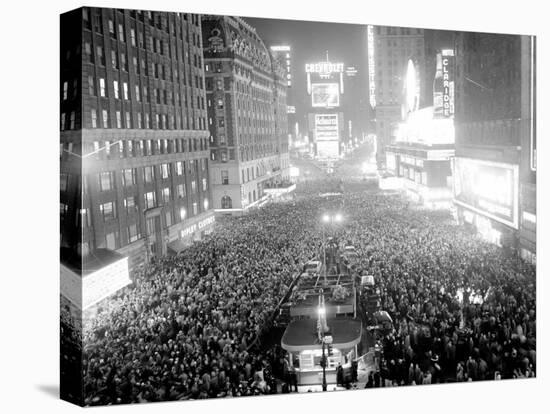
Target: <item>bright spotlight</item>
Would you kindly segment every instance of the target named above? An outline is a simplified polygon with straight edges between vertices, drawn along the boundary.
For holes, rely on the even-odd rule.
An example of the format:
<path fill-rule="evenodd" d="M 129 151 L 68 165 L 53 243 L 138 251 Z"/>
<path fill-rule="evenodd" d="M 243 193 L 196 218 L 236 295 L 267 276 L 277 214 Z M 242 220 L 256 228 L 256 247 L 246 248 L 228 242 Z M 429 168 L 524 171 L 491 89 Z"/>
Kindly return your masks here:
<path fill-rule="evenodd" d="M 325 216 L 324 214 L 322 218 L 323 222 L 325 222 L 326 223 L 330 221 L 330 216 L 327 214 L 325 214 Z"/>
<path fill-rule="evenodd" d="M 337 222 L 341 222 L 343 219 L 342 215 L 339 213 L 335 215 L 334 220 Z"/>
<path fill-rule="evenodd" d="M 320 316 L 324 316 L 326 311 L 325 312 L 325 308 L 323 307 L 319 307 L 318 310 L 318 312 Z"/>

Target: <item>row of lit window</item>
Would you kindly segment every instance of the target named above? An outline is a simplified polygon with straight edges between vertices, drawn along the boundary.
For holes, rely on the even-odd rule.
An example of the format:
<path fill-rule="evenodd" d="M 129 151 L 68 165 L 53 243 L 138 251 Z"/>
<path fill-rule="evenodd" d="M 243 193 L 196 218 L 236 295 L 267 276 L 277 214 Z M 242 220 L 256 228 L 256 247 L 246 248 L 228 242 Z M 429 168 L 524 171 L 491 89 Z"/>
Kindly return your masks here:
<path fill-rule="evenodd" d="M 178 31 L 177 37 L 183 41 L 189 43 L 189 36 L 186 30 L 185 32 L 182 24 L 176 25 L 168 18 L 162 19 L 162 17 L 176 16 L 176 13 L 162 14 L 155 11 L 154 20 L 150 11 L 142 12 L 131 10 L 129 15 L 137 20 L 147 24 L 160 30 L 164 30 L 169 35 L 176 36 L 176 30 Z M 124 17 L 121 13 L 116 21 L 118 21 L 117 30 L 115 30 L 115 21 L 109 15 L 108 22 L 108 29 L 110 37 L 121 42 L 126 42 L 126 34 Z M 96 9 L 96 13 L 93 16 L 93 23 L 94 31 L 98 34 L 103 35 L 104 31 L 103 26 L 103 17 L 101 9 Z M 92 22 L 90 18 L 90 14 L 88 8 L 83 8 L 83 19 L 84 29 L 92 30 Z M 129 20 L 130 24 L 130 38 L 132 46 L 136 47 L 136 32 L 133 26 L 140 27 L 134 20 Z M 194 47 L 200 47 L 200 36 L 197 29 L 192 32 L 192 42 Z M 191 15 L 192 24 L 198 28 L 200 20 L 198 15 Z M 143 31 L 138 30 L 139 47 L 144 48 L 143 35 Z M 157 46 L 156 50 L 162 52 L 163 48 Z M 187 20 L 187 14 L 183 14 L 184 20 Z M 161 21 L 165 20 L 166 24 L 162 26 Z M 109 12 L 108 8 L 103 10 Z M 139 19 L 137 13 L 140 13 Z"/>
<path fill-rule="evenodd" d="M 158 88 L 149 88 L 146 84 L 141 89 L 137 83 L 134 87 L 134 95 L 130 92 L 128 82 L 123 81 L 113 80 L 112 96 L 117 100 L 122 98 L 127 101 L 133 100 L 140 102 L 149 103 L 149 90 L 152 89 L 153 93 L 152 103 L 176 106 L 180 106 L 180 102 L 186 102 L 180 92 L 174 92 L 170 90 Z M 94 77 L 90 75 L 88 78 L 88 90 L 90 96 L 97 96 L 105 98 L 109 97 L 110 93 L 104 78 L 100 77 L 97 85 Z M 196 95 L 194 100 L 190 100 L 191 105 L 191 109 L 205 110 L 205 101 L 204 96 Z M 63 89 L 64 97 L 65 95 L 65 84 L 69 84 L 65 81 Z"/>
<path fill-rule="evenodd" d="M 124 52 L 118 54 L 113 48 L 111 51 L 111 65 L 112 69 L 127 72 L 131 71 L 137 75 L 141 74 L 147 76 L 151 76 L 160 80 L 169 80 L 176 84 L 181 77 L 182 83 L 191 86 L 204 89 L 205 87 L 203 76 L 196 75 L 186 77 L 185 72 L 181 67 L 180 70 L 172 68 L 170 64 L 164 64 L 160 62 L 147 62 L 145 58 L 140 58 L 138 64 L 138 56 L 132 56 L 131 68 Z M 97 61 L 100 66 L 106 66 L 106 60 L 103 46 L 96 46 L 96 56 L 92 51 L 90 42 L 84 42 L 84 50 L 87 62 L 94 64 Z M 198 55 L 194 55 L 196 61 Z"/>
<path fill-rule="evenodd" d="M 150 184 L 155 182 L 158 175 L 162 180 L 167 180 L 173 175 L 181 178 L 184 174 L 184 162 L 180 161 L 174 164 L 174 173 L 171 172 L 170 164 L 164 163 L 158 166 L 161 175 L 155 174 L 155 166 L 146 166 L 141 168 L 141 175 L 142 179 L 145 184 Z M 116 175 L 115 171 L 104 171 L 97 174 L 98 183 L 98 187 L 101 192 L 116 190 Z M 126 188 L 137 185 L 138 175 L 138 168 L 130 168 L 121 170 L 121 178 L 122 186 Z M 194 165 L 190 161 L 188 172 L 193 178 L 196 173 Z M 207 191 L 208 187 L 206 178 L 202 178 L 202 191 Z M 192 193 L 195 194 L 197 189 L 196 185 L 196 181 L 192 178 L 191 187 Z M 185 186 L 183 190 L 182 196 L 185 196 Z M 62 174 L 62 183 L 64 179 Z"/>

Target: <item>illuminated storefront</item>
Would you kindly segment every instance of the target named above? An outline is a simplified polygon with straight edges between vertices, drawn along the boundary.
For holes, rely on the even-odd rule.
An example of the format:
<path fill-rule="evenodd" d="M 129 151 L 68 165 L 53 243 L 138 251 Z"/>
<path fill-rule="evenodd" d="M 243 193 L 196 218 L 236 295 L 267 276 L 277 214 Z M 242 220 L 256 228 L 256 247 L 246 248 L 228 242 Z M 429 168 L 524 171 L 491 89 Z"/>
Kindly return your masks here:
<path fill-rule="evenodd" d="M 167 245 L 169 253 L 177 253 L 183 250 L 195 241 L 200 241 L 204 237 L 213 231 L 215 223 L 215 216 L 213 211 L 208 214 L 186 220 L 179 230 L 170 235 L 169 242 Z"/>

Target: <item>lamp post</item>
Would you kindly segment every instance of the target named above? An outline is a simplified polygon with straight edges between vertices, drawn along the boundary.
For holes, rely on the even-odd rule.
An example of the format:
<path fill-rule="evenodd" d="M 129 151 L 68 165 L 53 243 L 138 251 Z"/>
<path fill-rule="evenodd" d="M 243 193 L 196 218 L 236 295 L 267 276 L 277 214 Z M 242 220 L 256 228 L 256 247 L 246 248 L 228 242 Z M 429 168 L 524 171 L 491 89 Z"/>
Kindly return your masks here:
<path fill-rule="evenodd" d="M 327 391 L 326 372 L 327 360 L 325 354 L 325 332 L 327 328 L 326 323 L 326 310 L 325 308 L 323 291 L 321 288 L 319 291 L 318 324 L 318 335 L 320 342 L 321 340 L 322 348 L 321 366 L 322 368 L 322 391 Z"/>

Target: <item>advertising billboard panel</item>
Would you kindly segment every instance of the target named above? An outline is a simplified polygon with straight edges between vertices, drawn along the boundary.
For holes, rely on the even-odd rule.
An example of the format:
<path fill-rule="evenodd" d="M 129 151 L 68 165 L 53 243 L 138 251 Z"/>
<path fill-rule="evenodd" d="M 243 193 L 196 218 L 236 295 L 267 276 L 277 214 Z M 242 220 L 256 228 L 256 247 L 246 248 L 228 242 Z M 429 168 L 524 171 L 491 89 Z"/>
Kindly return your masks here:
<path fill-rule="evenodd" d="M 320 158 L 339 158 L 339 141 L 321 141 L 317 143 L 317 156 Z"/>
<path fill-rule="evenodd" d="M 455 129 L 453 119 L 449 118 L 438 118 L 434 116 L 434 107 L 427 107 L 416 111 L 409 113 L 406 122 L 399 124 L 396 140 L 400 142 L 417 143 L 430 146 L 435 145 L 454 144 L 455 140 Z"/>
<path fill-rule="evenodd" d="M 338 143 L 339 139 L 338 114 L 315 114 L 315 137 L 317 142 L 322 141 L 335 141 Z"/>
<path fill-rule="evenodd" d="M 518 196 L 519 186 L 518 165 L 465 158 L 455 158 L 454 165 L 454 194 L 455 202 L 493 219 L 518 229 Z"/>
<path fill-rule="evenodd" d="M 312 107 L 339 107 L 339 87 L 338 83 L 313 83 L 311 86 Z"/>
<path fill-rule="evenodd" d="M 131 283 L 128 266 L 128 258 L 124 257 L 120 259 L 86 275 L 80 276 L 68 267 L 62 264 L 60 273 L 61 279 L 61 294 L 82 310 L 86 309 Z"/>

